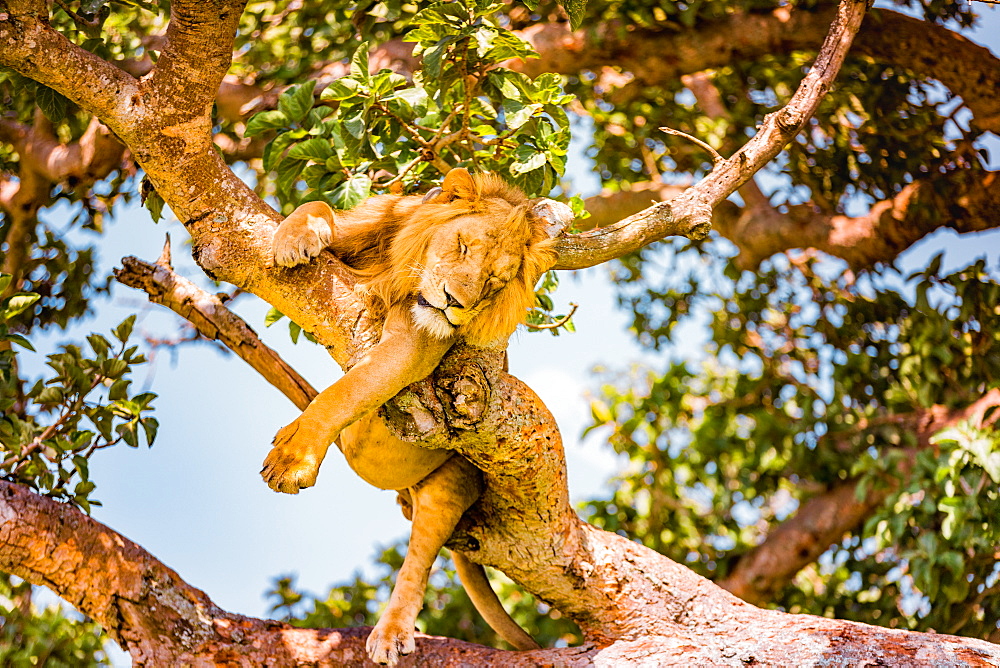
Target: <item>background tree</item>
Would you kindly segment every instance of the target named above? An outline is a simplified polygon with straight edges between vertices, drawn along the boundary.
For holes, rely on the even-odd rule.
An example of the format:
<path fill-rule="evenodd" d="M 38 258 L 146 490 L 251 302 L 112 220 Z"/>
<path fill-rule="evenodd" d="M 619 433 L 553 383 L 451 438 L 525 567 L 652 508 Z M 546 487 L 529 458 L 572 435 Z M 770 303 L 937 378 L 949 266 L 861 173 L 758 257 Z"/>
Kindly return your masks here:
<path fill-rule="evenodd" d="M 996 187 L 982 140 L 997 122 L 997 59 L 958 33 L 974 21 L 969 7 L 939 3 L 876 10 L 866 19 L 834 92 L 823 97 L 862 15 L 860 3 L 603 3 L 582 7 L 548 5 L 271 4 L 73 5 L 8 0 L 0 5 L 0 85 L 11 110 L 0 121 L 4 253 L 3 473 L 0 567 L 36 583 L 44 583 L 105 628 L 139 663 L 204 659 L 348 662 L 361 655 L 364 632 L 304 632 L 223 612 L 137 546 L 83 516 L 93 498 L 87 461 L 99 448 L 153 441 L 152 394 L 131 392 L 130 372 L 143 358 L 129 342 L 133 321 L 52 355 L 47 378 L 26 378 L 14 352 L 36 329 L 81 318 L 107 285 L 93 270 L 90 248 L 75 248 L 38 216 L 62 199 L 70 204 L 74 223 L 100 232 L 104 215 L 141 190 L 154 218 L 166 202 L 192 235 L 192 254 L 208 275 L 264 297 L 277 309 L 346 364 L 378 331 L 352 296 L 350 280 L 334 260 L 293 276 L 267 267 L 266 251 L 275 216 L 258 195 L 270 196 L 286 212 L 306 198 L 324 197 L 343 207 L 384 188 L 416 189 L 457 164 L 502 171 L 532 195 L 550 193 L 565 169 L 571 111 L 593 123 L 593 158 L 608 189 L 585 204 L 591 214 L 561 246 L 560 270 L 615 260 L 615 278 L 641 343 L 665 351 L 692 320 L 710 334 L 706 356 L 611 380 L 594 403 L 594 422 L 631 461 L 611 497 L 587 503 L 587 519 L 685 563 L 749 601 L 880 624 L 989 637 L 996 632 L 996 537 L 989 520 L 997 513 L 997 286 L 984 262 L 941 275 L 939 260 L 908 279 L 893 270 L 900 253 L 941 226 L 972 233 L 996 226 Z M 797 662 L 909 653 L 916 660 L 945 662 L 997 654 L 985 643 L 888 632 L 833 621 L 773 614 L 746 606 L 653 552 L 579 524 L 568 508 L 559 438 L 543 405 L 502 370 L 497 357 L 462 348 L 385 418 L 426 445 L 453 447 L 485 470 L 491 490 L 454 538 L 455 547 L 502 570 L 558 611 L 539 623 L 526 599 L 518 612 L 540 636 L 571 643 L 581 629 L 583 649 L 549 651 L 523 661 L 579 662 L 651 655 L 653 662 Z M 167 255 L 154 265 L 130 259 L 117 277 L 181 313 L 203 335 L 223 341 L 302 406 L 314 391 L 215 298 L 175 275 Z M 477 429 L 497 439 L 487 445 L 439 425 L 421 433 L 407 417 L 415 402 L 439 417 L 453 407 L 436 403 L 430 381 L 445 397 L 472 357 L 492 395 L 471 397 L 487 409 Z M 313 623 L 365 622 L 378 587 L 357 583 L 314 604 Z M 426 630 L 483 639 L 453 608 L 462 598 L 432 587 Z M 455 644 L 428 640 L 419 646 L 422 660 L 448 661 Z M 276 583 L 278 609 L 295 612 L 301 596 L 286 582 Z M 88 626 L 72 639 L 76 656 L 100 657 Z M 241 163 L 256 195 L 225 165 Z M 684 130 L 703 142 L 674 137 L 661 126 Z M 649 245 L 670 234 L 694 239 Z M 704 239 L 711 206 L 716 235 Z M 738 202 L 722 201 L 739 184 Z"/>

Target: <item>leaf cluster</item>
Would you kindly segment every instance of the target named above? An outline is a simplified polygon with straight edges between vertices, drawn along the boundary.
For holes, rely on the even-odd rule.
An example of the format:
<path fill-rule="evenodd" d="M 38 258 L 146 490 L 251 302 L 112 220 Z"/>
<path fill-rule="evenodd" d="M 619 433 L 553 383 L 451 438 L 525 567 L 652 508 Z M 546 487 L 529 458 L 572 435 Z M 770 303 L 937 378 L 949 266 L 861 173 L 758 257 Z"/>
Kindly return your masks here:
<path fill-rule="evenodd" d="M 277 195 L 288 207 L 321 196 L 340 208 L 350 208 L 372 193 L 397 184 L 411 187 L 458 164 L 503 173 L 530 195 L 548 193 L 564 171 L 570 136 L 568 119 L 562 107 L 572 98 L 562 92 L 560 77 L 545 74 L 534 80 L 500 66 L 506 59 L 531 57 L 530 46 L 492 19 L 501 5 L 479 0 L 463 3 L 437 3 L 421 9 L 408 24 L 405 40 L 415 42 L 415 54 L 422 56 L 422 65 L 411 80 L 387 69 L 371 74 L 369 68 L 369 42 L 362 43 L 352 56 L 349 75 L 331 82 L 318 95 L 313 80 L 290 88 L 280 95 L 277 110 L 261 112 L 248 121 L 245 136 L 252 137 L 270 131 L 278 132 L 264 151 L 264 170 L 275 173 Z"/>
<path fill-rule="evenodd" d="M 0 634 L 0 664 L 14 668 L 26 668 L 30 666 L 44 666 L 54 668 L 82 668 L 111 665 L 103 649 L 109 640 L 99 625 L 92 621 L 81 620 L 73 613 L 69 613 L 61 606 L 53 605 L 41 609 L 32 601 L 32 585 L 7 574 L 0 574 Z"/>
<path fill-rule="evenodd" d="M 923 429 L 932 416 L 963 410 L 1000 385 L 1000 286 L 982 261 L 942 277 L 940 256 L 906 280 L 874 274 L 852 281 L 831 260 L 773 258 L 753 273 L 728 269 L 725 276 L 715 276 L 707 267 L 724 261 L 719 243 L 700 248 L 684 245 L 621 268 L 623 300 L 636 312 L 635 326 L 652 346 L 686 334 L 696 314 L 708 313 L 709 342 L 702 366 L 670 361 L 664 369 L 609 379 L 592 405 L 593 428 L 602 428 L 615 448 L 630 460 L 612 497 L 587 503 L 589 520 L 602 527 L 623 533 L 715 577 L 725 577 L 735 558 L 762 540 L 768 528 L 788 517 L 802 500 L 833 485 L 856 479 L 860 498 L 877 491 L 887 496 L 874 516 L 774 601 L 796 611 L 829 614 L 875 623 L 983 634 L 1000 616 L 987 602 L 997 578 L 981 560 L 997 538 L 985 519 L 997 512 L 994 477 L 1000 453 L 993 426 L 947 432 L 931 442 Z"/>
<path fill-rule="evenodd" d="M 130 316 L 113 330 L 114 343 L 100 333 L 87 336 L 90 353 L 73 344 L 63 346 L 61 352 L 48 355 L 49 377 L 37 380 L 29 389 L 21 390 L 14 353 L 9 347 L 0 350 L 0 377 L 4 390 L 0 405 L 0 474 L 6 480 L 23 484 L 45 495 L 71 503 L 88 512 L 92 506 L 101 504 L 91 496 L 96 486 L 89 475 L 89 459 L 96 451 L 122 443 L 137 448 L 142 440 L 151 445 L 157 433 L 158 423 L 150 414 L 155 393 L 132 393 L 130 375 L 134 366 L 146 361 L 136 345 L 127 345 L 136 316 Z M 15 295 L 5 300 L 0 317 L 8 319 L 29 306 L 38 295 Z M 0 343 L 5 340 L 31 349 L 31 343 L 20 334 L 9 332 L 6 325 L 0 325 Z"/>

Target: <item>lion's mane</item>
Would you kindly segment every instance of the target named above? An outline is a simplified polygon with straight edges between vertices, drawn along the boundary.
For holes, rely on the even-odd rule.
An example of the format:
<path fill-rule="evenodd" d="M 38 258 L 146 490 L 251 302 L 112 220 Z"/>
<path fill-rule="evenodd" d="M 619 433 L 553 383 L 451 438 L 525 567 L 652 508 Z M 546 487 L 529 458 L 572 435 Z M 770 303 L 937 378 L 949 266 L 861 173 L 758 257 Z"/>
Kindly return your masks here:
<path fill-rule="evenodd" d="M 424 202 L 422 196 L 383 195 L 370 198 L 354 210 L 338 213 L 337 230 L 332 249 L 364 283 L 366 294 L 377 299 L 384 308 L 414 297 L 424 268 L 423 264 L 429 245 L 436 242 L 440 225 L 460 216 L 487 212 L 496 207 L 510 209 L 504 225 L 507 240 L 524 239 L 523 260 L 517 274 L 478 315 L 457 331 L 468 343 L 482 346 L 491 345 L 510 336 L 536 302 L 534 285 L 543 272 L 554 263 L 556 256 L 552 241 L 545 232 L 545 222 L 531 218 L 529 200 L 521 191 L 494 174 L 477 174 L 472 177 L 473 191 Z"/>

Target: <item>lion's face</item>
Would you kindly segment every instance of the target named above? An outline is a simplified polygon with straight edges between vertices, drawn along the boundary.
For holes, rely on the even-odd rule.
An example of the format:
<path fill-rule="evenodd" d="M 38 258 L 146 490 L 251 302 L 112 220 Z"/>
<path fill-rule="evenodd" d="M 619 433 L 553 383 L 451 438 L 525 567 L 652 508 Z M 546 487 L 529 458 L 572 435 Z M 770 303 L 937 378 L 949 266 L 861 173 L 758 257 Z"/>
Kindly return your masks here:
<path fill-rule="evenodd" d="M 437 338 L 445 338 L 458 333 L 499 298 L 507 286 L 518 277 L 529 240 L 527 227 L 509 224 L 513 207 L 498 205 L 486 212 L 461 216 L 439 225 L 427 247 L 417 283 L 412 310 L 416 325 Z"/>

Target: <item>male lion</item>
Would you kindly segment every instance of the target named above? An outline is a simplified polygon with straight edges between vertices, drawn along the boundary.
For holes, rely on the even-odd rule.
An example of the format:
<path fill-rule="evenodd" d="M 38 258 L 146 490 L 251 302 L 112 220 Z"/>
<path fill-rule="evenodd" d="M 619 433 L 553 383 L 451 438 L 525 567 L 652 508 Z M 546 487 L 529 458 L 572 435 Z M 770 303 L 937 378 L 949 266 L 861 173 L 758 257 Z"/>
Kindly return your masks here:
<path fill-rule="evenodd" d="M 410 384 L 430 375 L 449 348 L 461 338 L 475 347 L 503 345 L 534 303 L 533 285 L 554 262 L 553 238 L 573 216 L 567 207 L 548 200 L 530 203 L 524 194 L 490 173 L 473 176 L 463 169 L 454 169 L 426 196 L 383 195 L 370 198 L 351 211 L 335 213 L 322 201 L 303 204 L 281 223 L 274 237 L 274 255 L 278 265 L 290 267 L 307 262 L 328 247 L 365 282 L 365 290 L 385 312 L 380 342 L 339 380 L 319 395 L 295 421 L 278 432 L 261 474 L 271 489 L 289 494 L 313 485 L 329 445 L 335 440 L 354 471 L 376 487 L 398 491 L 412 520 L 409 548 L 387 607 L 366 643 L 372 661 L 391 665 L 414 650 L 414 621 L 421 607 L 430 567 L 463 513 L 481 495 L 481 475 L 469 462 L 448 450 L 425 449 L 396 439 L 377 416 L 376 409 Z M 502 637 L 520 650 L 539 646 L 504 612 L 481 567 L 455 552 L 456 568 L 477 609 Z"/>

